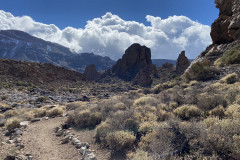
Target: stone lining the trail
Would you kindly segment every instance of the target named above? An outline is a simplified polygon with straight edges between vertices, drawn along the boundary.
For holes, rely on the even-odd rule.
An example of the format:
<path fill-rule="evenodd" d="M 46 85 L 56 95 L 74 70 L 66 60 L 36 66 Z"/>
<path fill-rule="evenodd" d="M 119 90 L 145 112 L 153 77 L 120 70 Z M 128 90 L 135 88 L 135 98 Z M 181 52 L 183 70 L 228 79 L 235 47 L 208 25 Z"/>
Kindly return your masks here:
<path fill-rule="evenodd" d="M 57 136 L 62 137 L 61 143 L 63 144 L 70 143 L 77 149 L 80 155 L 82 155 L 82 160 L 97 160 L 96 155 L 94 153 L 95 151 L 90 149 L 90 146 L 88 142 L 82 142 L 73 134 L 68 130 L 64 128 L 67 128 L 62 126 L 64 126 L 63 124 L 61 127 L 57 127 L 55 131 L 56 135 Z"/>

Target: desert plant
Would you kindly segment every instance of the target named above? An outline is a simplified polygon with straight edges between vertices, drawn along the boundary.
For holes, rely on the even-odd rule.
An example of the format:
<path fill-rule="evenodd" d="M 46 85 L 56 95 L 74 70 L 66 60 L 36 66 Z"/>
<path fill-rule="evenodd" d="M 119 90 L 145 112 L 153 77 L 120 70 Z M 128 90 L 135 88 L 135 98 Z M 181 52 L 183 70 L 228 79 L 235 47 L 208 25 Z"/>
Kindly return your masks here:
<path fill-rule="evenodd" d="M 238 74 L 234 73 L 230 74 L 229 74 L 221 79 L 220 82 L 223 83 L 232 84 L 238 81 Z"/>
<path fill-rule="evenodd" d="M 139 125 L 138 132 L 142 135 L 144 135 L 148 133 L 153 131 L 155 127 L 156 129 L 157 125 L 157 122 L 151 121 L 146 121 L 148 122 L 144 122 Z"/>
<path fill-rule="evenodd" d="M 179 107 L 173 111 L 176 116 L 184 120 L 190 120 L 188 119 L 193 118 L 200 117 L 202 113 L 202 112 L 199 108 L 193 105 L 184 105 Z"/>
<path fill-rule="evenodd" d="M 20 126 L 20 121 L 21 123 L 20 119 L 16 118 L 11 118 L 7 120 L 5 125 L 6 129 L 10 132 L 14 131 L 15 128 L 19 128 Z"/>
<path fill-rule="evenodd" d="M 52 108 L 52 109 L 47 111 L 46 114 L 48 117 L 52 117 L 61 116 L 63 115 L 64 111 L 62 107 L 56 107 Z"/>
<path fill-rule="evenodd" d="M 217 61 L 216 60 L 214 64 L 218 66 L 223 66 L 233 64 L 239 64 L 240 62 L 240 46 L 239 44 L 235 46 L 225 52 L 224 53 L 222 57 L 220 57 Z"/>
<path fill-rule="evenodd" d="M 225 110 L 223 106 L 219 106 L 215 108 L 210 111 L 209 114 L 212 116 L 216 116 L 222 118 L 223 118 L 225 114 L 224 115 Z"/>
<path fill-rule="evenodd" d="M 137 150 L 136 152 L 132 152 L 127 154 L 128 159 L 131 160 L 152 160 L 152 158 L 148 157 L 148 153 L 142 150 Z"/>
<path fill-rule="evenodd" d="M 188 80 L 192 80 L 205 81 L 209 80 L 213 78 L 214 78 L 214 76 L 216 72 L 216 70 L 212 67 L 210 67 L 210 61 L 206 59 L 202 60 L 204 61 L 200 61 L 192 64 L 189 69 L 185 74 L 185 76 Z"/>
<path fill-rule="evenodd" d="M 116 132 L 109 133 L 106 138 L 107 144 L 109 145 L 110 149 L 112 149 L 114 151 L 125 151 L 131 149 L 133 149 L 135 140 L 136 140 L 136 138 L 132 132 L 120 131 L 114 131 Z"/>
<path fill-rule="evenodd" d="M 228 106 L 225 112 L 225 115 L 231 118 L 240 118 L 240 105 L 236 104 L 235 104 Z"/>

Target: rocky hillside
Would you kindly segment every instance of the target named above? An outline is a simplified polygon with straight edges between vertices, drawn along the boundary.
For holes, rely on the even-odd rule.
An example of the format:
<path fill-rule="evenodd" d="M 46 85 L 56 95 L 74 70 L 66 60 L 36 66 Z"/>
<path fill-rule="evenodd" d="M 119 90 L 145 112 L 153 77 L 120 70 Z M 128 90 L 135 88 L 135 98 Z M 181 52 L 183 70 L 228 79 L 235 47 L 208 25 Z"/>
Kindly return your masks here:
<path fill-rule="evenodd" d="M 0 69 L 1 67 L 0 74 L 1 80 L 2 82 L 13 81 L 19 81 L 19 80 L 36 84 L 46 84 L 44 85 L 51 84 L 56 84 L 60 82 L 63 83 L 83 82 L 87 81 L 86 80 L 85 76 L 78 72 L 65 69 L 65 68 L 55 66 L 51 64 L 43 63 L 39 63 L 27 62 L 12 60 L 4 59 L 0 59 Z"/>
<path fill-rule="evenodd" d="M 187 70 L 185 74 L 188 79 L 204 80 L 203 81 L 214 79 L 219 79 L 228 74 L 235 73 L 240 74 L 240 0 L 215 0 L 216 7 L 220 10 L 219 16 L 212 25 L 211 30 L 211 36 L 214 43 L 211 45 L 197 57 Z"/>
<path fill-rule="evenodd" d="M 0 58 L 5 58 L 9 59 L 22 60 L 26 61 L 37 62 L 50 63 L 55 65 L 64 67 L 75 70 L 80 72 L 84 72 L 85 67 L 91 64 L 95 64 L 98 71 L 102 71 L 112 67 L 111 66 L 116 62 L 107 57 L 103 57 L 96 55 L 92 53 L 85 53 L 79 54 L 73 53 L 70 49 L 55 43 L 52 43 L 32 36 L 24 32 L 16 30 L 0 30 Z"/>

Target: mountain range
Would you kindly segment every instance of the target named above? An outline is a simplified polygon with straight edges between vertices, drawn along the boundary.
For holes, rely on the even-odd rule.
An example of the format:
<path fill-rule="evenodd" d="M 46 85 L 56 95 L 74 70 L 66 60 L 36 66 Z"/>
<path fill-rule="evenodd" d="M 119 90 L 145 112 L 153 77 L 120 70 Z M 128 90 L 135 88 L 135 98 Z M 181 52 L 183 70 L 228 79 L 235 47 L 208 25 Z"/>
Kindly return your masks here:
<path fill-rule="evenodd" d="M 63 67 L 83 73 L 85 69 L 88 65 L 94 64 L 99 72 L 109 69 L 117 62 L 107 57 L 103 57 L 99 55 L 96 55 L 92 53 L 75 53 L 68 48 L 56 43 L 53 43 L 33 36 L 25 32 L 17 30 L 0 30 L 0 58 L 17 60 L 21 60 L 31 62 L 50 63 L 54 65 Z M 160 59 L 153 59 L 152 61 L 157 67 L 161 67 L 166 62 L 176 65 L 176 60 Z"/>
<path fill-rule="evenodd" d="M 49 63 L 54 64 L 52 65 L 60 66 L 82 72 L 84 71 L 85 67 L 91 64 L 95 64 L 98 71 L 103 71 L 111 67 L 115 62 L 108 57 L 104 57 L 97 55 L 92 54 L 94 53 L 80 53 L 82 54 L 73 53 L 70 49 L 58 44 L 42 40 L 42 39 L 34 37 L 27 33 L 17 30 L 0 30 L 0 58 L 19 60 L 34 62 Z"/>

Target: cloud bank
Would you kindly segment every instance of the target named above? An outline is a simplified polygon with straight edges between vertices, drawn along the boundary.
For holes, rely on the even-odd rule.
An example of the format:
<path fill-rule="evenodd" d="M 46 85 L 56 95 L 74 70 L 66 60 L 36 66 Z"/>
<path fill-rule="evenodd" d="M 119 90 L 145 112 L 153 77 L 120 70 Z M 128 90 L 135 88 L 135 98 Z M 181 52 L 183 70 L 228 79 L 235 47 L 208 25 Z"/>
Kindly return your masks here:
<path fill-rule="evenodd" d="M 62 30 L 53 24 L 45 24 L 35 21 L 29 16 L 16 17 L 10 13 L 0 10 L 0 30 L 13 29 L 22 30 L 32 35 L 43 39 L 49 41 L 58 43 L 70 48 L 78 53 L 85 52 L 92 52 L 99 55 L 108 56 L 115 60 L 121 57 L 124 53 L 125 49 L 133 43 L 139 43 L 151 48 L 152 54 L 152 58 L 176 59 L 178 55 L 182 50 L 186 50 L 186 53 L 189 58 L 194 58 L 212 42 L 210 36 L 210 27 L 199 23 L 184 16 L 171 16 L 166 19 L 163 19 L 149 15 L 146 16 L 146 21 L 150 23 L 149 26 L 143 25 L 145 24 L 134 21 L 125 21 L 118 16 L 108 12 L 104 16 L 87 21 L 85 28 L 78 28 L 68 27 Z"/>

